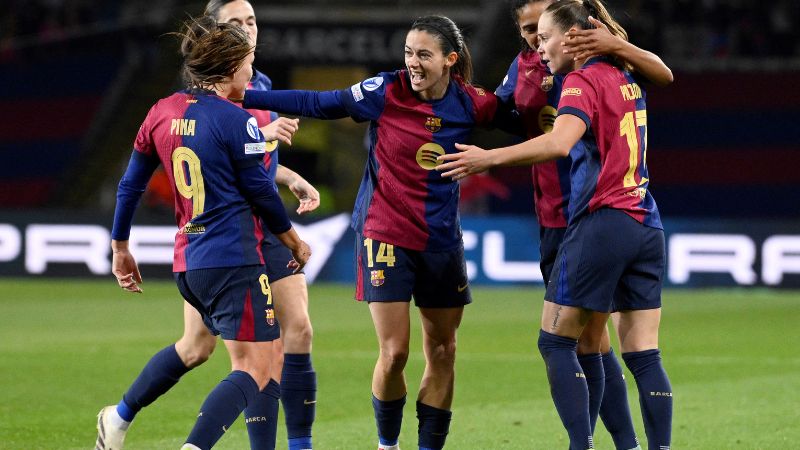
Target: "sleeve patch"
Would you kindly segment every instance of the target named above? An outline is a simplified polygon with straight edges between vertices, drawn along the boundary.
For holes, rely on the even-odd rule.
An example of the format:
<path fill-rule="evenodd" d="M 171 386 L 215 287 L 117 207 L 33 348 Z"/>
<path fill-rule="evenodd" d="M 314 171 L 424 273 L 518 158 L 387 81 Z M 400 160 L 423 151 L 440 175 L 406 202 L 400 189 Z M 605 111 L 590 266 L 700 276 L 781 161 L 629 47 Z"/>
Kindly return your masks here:
<path fill-rule="evenodd" d="M 582 89 L 580 88 L 567 88 L 562 91 L 561 95 L 562 97 L 567 96 L 581 96 L 582 94 Z"/>
<path fill-rule="evenodd" d="M 249 155 L 254 154 L 262 154 L 266 153 L 267 149 L 267 142 L 260 142 L 256 143 L 244 143 L 244 150 L 245 154 Z"/>
<path fill-rule="evenodd" d="M 247 132 L 250 137 L 255 140 L 260 140 L 260 131 L 257 122 L 256 118 L 250 117 L 247 122 L 246 127 Z"/>
<path fill-rule="evenodd" d="M 380 87 L 384 82 L 383 77 L 374 77 L 364 81 L 362 84 L 365 90 L 369 92 L 374 91 Z"/>
<path fill-rule="evenodd" d="M 364 98 L 363 92 L 362 92 L 360 84 L 354 84 L 356 85 L 351 86 L 351 92 L 353 97 L 356 102 L 361 102 Z"/>

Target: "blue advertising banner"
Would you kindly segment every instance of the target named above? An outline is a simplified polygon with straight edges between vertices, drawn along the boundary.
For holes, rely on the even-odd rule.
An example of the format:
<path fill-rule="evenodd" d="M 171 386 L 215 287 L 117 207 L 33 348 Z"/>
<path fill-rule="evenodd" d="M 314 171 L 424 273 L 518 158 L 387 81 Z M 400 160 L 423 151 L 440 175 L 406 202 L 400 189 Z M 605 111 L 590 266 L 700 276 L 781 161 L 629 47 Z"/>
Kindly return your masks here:
<path fill-rule="evenodd" d="M 761 286 L 791 288 L 800 288 L 800 224 L 793 221 L 676 220 L 665 220 L 667 251 L 667 271 L 664 279 L 667 286 L 707 287 L 722 286 Z M 104 218 L 45 212 L 20 214 L 4 213 L 0 222 L 0 276 L 106 276 L 110 274 L 110 227 Z M 539 242 L 537 221 L 531 216 L 496 216 L 492 217 L 463 217 L 462 224 L 468 275 L 471 283 L 478 285 L 542 285 L 542 278 L 539 266 Z M 295 224 L 299 234 L 312 247 L 314 254 L 305 271 L 310 281 L 353 283 L 354 279 L 354 233 L 349 227 L 349 214 L 340 214 L 307 224 Z M 150 278 L 170 278 L 175 227 L 162 222 L 137 226 L 132 230 L 130 247 L 141 267 L 144 276 Z"/>

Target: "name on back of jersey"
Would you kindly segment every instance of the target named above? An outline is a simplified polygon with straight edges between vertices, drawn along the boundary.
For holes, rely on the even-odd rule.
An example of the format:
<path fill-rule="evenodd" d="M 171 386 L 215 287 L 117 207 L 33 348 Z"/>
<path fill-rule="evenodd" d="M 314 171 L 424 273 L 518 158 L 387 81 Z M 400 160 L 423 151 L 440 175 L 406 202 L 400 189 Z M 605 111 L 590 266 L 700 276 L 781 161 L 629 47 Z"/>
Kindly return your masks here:
<path fill-rule="evenodd" d="M 196 123 L 196 119 L 172 119 L 171 121 L 170 134 L 172 135 L 191 136 L 195 136 Z"/>

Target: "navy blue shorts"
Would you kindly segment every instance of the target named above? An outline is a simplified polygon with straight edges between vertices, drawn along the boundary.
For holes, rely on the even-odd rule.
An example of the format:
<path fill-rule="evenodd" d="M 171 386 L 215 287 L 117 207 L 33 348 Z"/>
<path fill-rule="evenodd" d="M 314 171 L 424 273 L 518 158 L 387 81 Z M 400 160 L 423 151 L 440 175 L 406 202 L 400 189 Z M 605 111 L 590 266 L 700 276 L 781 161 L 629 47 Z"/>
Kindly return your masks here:
<path fill-rule="evenodd" d="M 270 282 L 274 282 L 294 274 L 293 269 L 287 268 L 288 262 L 292 260 L 293 256 L 290 250 L 280 242 L 276 236 L 265 229 L 263 238 L 261 244 L 261 248 L 265 263 L 266 272 Z M 302 270 L 296 273 L 303 273 Z"/>
<path fill-rule="evenodd" d="M 554 265 L 559 248 L 563 240 L 566 229 L 565 227 L 554 228 L 546 227 L 540 227 L 540 267 L 545 285 L 547 285 Z"/>
<path fill-rule="evenodd" d="M 220 335 L 227 340 L 265 342 L 277 339 L 281 334 L 274 315 L 272 296 L 264 266 L 258 265 L 249 266 L 190 270 L 185 272 L 175 272 L 174 276 L 181 295 L 200 313 L 207 328 L 215 335 Z"/>
<path fill-rule="evenodd" d="M 412 295 L 416 306 L 428 308 L 438 308 L 461 307 L 472 302 L 466 270 L 463 245 L 454 250 L 441 252 L 423 251 L 415 251 L 380 242 L 356 233 L 356 300 L 371 302 L 394 302 L 398 301 L 411 302 Z"/>
<path fill-rule="evenodd" d="M 661 291 L 665 265 L 665 243 L 663 230 L 645 226 L 620 210 L 605 208 L 590 214 L 567 228 L 563 242 L 558 254 L 544 299 L 561 305 L 578 307 L 601 312 L 654 309 L 661 307 Z"/>

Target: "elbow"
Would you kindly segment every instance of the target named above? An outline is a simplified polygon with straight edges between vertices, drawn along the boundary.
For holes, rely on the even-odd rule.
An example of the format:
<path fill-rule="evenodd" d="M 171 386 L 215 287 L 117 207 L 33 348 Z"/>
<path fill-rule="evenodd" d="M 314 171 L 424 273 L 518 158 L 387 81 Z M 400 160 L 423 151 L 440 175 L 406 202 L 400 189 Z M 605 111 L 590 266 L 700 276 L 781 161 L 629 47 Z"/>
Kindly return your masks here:
<path fill-rule="evenodd" d="M 673 83 L 674 82 L 674 78 L 673 74 L 671 70 L 667 68 L 665 73 L 657 80 L 656 85 L 660 87 L 664 87 L 669 85 Z"/>
<path fill-rule="evenodd" d="M 556 142 L 554 146 L 553 153 L 556 159 L 563 158 L 569 156 L 570 151 L 572 147 L 562 140 L 561 142 Z"/>

